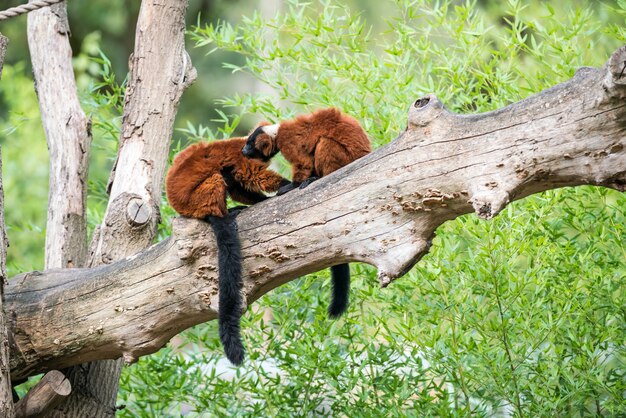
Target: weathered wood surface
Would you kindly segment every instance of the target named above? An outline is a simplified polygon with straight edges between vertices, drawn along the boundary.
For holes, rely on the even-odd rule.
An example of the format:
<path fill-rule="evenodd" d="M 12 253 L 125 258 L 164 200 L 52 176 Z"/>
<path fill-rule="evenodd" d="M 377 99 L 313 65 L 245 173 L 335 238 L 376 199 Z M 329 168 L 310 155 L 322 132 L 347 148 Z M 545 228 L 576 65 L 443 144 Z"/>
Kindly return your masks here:
<path fill-rule="evenodd" d="M 69 40 L 70 33 L 66 10 L 66 2 L 58 4 L 28 13 L 28 41 L 42 122 L 47 140 L 50 160 L 48 204 L 45 247 L 45 268 L 84 267 L 87 253 L 87 238 L 85 214 L 87 187 L 87 176 L 91 139 L 91 122 L 82 110 L 78 96 L 72 64 L 72 52 Z"/>
<path fill-rule="evenodd" d="M 243 292 L 248 303 L 289 280 L 338 263 L 361 261 L 378 267 L 382 286 L 407 272 L 427 251 L 435 229 L 443 222 L 473 211 L 486 220 L 496 215 L 508 202 L 551 188 L 589 184 L 626 190 L 626 75 L 621 73 L 626 54 L 625 46 L 617 51 L 604 69 L 583 68 L 569 81 L 502 109 L 484 114 L 463 116 L 448 112 L 434 95 L 419 99 L 409 108 L 407 129 L 394 141 L 367 156 L 303 189 L 264 201 L 237 216 L 244 257 L 245 286 Z M 216 318 L 217 296 L 216 246 L 209 226 L 200 221 L 176 218 L 170 238 L 134 256 L 97 268 L 26 273 L 12 280 L 7 291 L 7 309 L 11 314 L 16 345 L 12 348 L 11 367 L 14 379 L 45 370 L 98 359 L 123 357 L 129 363 L 162 347 L 171 337 L 189 326 Z"/>
<path fill-rule="evenodd" d="M 31 388 L 27 394 L 15 404 L 15 414 L 16 418 L 33 418 L 46 416 L 48 412 L 58 404 L 71 393 L 71 385 L 63 373 L 56 370 L 52 370 L 44 375 L 42 379 L 37 384 Z"/>

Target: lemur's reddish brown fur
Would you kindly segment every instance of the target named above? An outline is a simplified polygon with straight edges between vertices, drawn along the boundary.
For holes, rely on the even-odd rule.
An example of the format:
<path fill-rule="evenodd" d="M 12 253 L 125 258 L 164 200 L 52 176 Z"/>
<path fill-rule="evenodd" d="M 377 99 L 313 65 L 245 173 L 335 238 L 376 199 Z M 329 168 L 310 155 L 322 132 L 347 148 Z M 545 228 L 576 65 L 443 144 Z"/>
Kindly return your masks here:
<path fill-rule="evenodd" d="M 292 164 L 292 183 L 281 187 L 277 194 L 285 193 L 297 187 L 305 187 L 312 181 L 319 177 L 323 177 L 367 154 L 372 150 L 367 135 L 356 120 L 334 108 L 329 108 L 274 125 L 262 124 L 250 135 L 242 151 L 245 156 L 258 160 L 266 161 L 280 151 L 288 162 Z M 333 297 L 328 311 L 331 317 L 337 317 L 344 313 L 348 306 L 350 279 L 350 272 L 348 264 L 341 264 L 330 267 L 333 286 Z"/>
<path fill-rule="evenodd" d="M 176 156 L 166 178 L 166 191 L 168 200 L 173 208 L 181 215 L 200 219 L 210 216 L 223 217 L 227 215 L 226 199 L 228 192 L 233 200 L 246 204 L 253 204 L 265 199 L 261 192 L 274 192 L 287 181 L 280 175 L 267 169 L 269 162 L 245 158 L 241 151 L 246 141 L 245 137 L 199 143 L 187 147 Z"/>
<path fill-rule="evenodd" d="M 343 113 L 335 108 L 327 108 L 280 123 L 276 135 L 272 137 L 260 129 L 268 122 L 261 125 L 255 138 L 254 134 L 248 138 L 248 146 L 253 142 L 253 146 L 266 158 L 270 158 L 280 151 L 292 167 L 292 183 L 299 184 L 311 177 L 323 177 L 361 157 L 371 152 L 371 147 L 368 137 L 358 122 L 352 117 Z"/>
<path fill-rule="evenodd" d="M 172 207 L 183 216 L 204 219 L 209 222 L 215 234 L 218 251 L 219 291 L 219 334 L 226 356 L 233 364 L 238 365 L 244 361 L 245 353 L 240 333 L 240 320 L 243 302 L 240 290 L 242 285 L 241 250 L 234 216 L 229 216 L 226 203 L 227 193 L 234 200 L 246 204 L 254 204 L 267 198 L 261 191 L 272 192 L 290 182 L 268 169 L 268 161 L 251 160 L 243 156 L 241 150 L 246 141 L 245 137 L 191 145 L 176 156 L 166 178 L 166 190 L 168 199 Z"/>

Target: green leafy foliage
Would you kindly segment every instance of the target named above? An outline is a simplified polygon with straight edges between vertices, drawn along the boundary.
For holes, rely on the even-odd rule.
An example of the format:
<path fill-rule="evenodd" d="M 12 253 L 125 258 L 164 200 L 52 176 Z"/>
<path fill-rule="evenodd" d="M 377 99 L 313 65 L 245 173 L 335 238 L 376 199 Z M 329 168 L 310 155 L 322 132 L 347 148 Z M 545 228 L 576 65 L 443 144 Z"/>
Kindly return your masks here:
<path fill-rule="evenodd" d="M 545 192 L 511 204 L 495 219 L 486 223 L 469 214 L 440 226 L 430 253 L 410 273 L 384 290 L 378 289 L 373 267 L 352 264 L 353 284 L 349 314 L 337 321 L 330 321 L 325 313 L 331 288 L 326 271 L 283 285 L 255 303 L 244 317 L 242 326 L 250 361 L 237 370 L 223 364 L 215 322 L 193 328 L 181 335 L 182 346 L 143 359 L 126 372 L 121 399 L 127 406 L 122 415 L 157 414 L 199 416 L 526 416 L 620 416 L 626 414 L 626 253 L 625 244 L 626 196 L 604 188 L 583 187 Z M 388 142 L 404 129 L 407 105 L 424 93 L 435 92 L 448 107 L 460 113 L 491 111 L 570 78 L 580 65 L 601 66 L 624 39 L 622 24 L 626 4 L 588 6 L 575 1 L 570 6 L 510 0 L 505 8 L 485 2 L 386 1 L 387 27 L 373 24 L 338 1 L 307 2 L 287 1 L 281 13 L 268 20 L 255 13 L 235 24 L 224 21 L 197 27 L 189 34 L 199 48 L 233 54 L 225 66 L 235 73 L 246 73 L 270 88 L 268 93 L 235 92 L 217 104 L 237 112 L 233 123 L 225 119 L 225 127 L 239 123 L 239 115 L 260 114 L 272 122 L 319 107 L 336 106 L 360 119 L 377 147 Z M 204 127 L 187 127 L 186 134 L 194 140 L 208 134 Z"/>
<path fill-rule="evenodd" d="M 5 194 L 5 218 L 10 245 L 8 249 L 7 272 L 12 275 L 18 272 L 43 268 L 44 234 L 46 215 L 48 172 L 48 154 L 32 79 L 26 74 L 24 65 L 20 63 L 15 65 L 5 65 L 0 84 L 0 96 L 7 107 L 0 110 L 0 143 L 2 147 L 2 160 L 3 182 Z"/>
<path fill-rule="evenodd" d="M 230 368 L 223 358 L 215 321 L 186 330 L 165 348 L 124 371 L 118 403 L 125 405 L 119 416 L 434 416 L 617 417 L 626 415 L 626 196 L 606 188 L 583 187 L 545 192 L 511 204 L 495 219 L 486 223 L 469 214 L 440 226 L 430 253 L 411 272 L 384 290 L 378 288 L 373 267 L 352 263 L 351 307 L 345 317 L 333 322 L 326 317 L 331 285 L 326 270 L 279 287 L 253 304 L 241 321 L 249 360 L 239 369 Z M 451 110 L 467 114 L 497 109 L 570 78 L 580 65 L 602 66 L 612 51 L 625 42 L 626 1 L 609 2 L 465 1 L 388 0 L 377 2 L 283 1 L 281 11 L 271 19 L 246 11 L 237 23 L 233 11 L 226 20 L 204 25 L 202 18 L 188 35 L 201 52 L 220 57 L 236 82 L 226 84 L 231 93 L 218 101 L 203 124 L 179 120 L 171 156 L 191 142 L 240 135 L 259 119 L 278 120 L 321 107 L 336 106 L 358 118 L 377 147 L 386 144 L 405 128 L 407 106 L 424 93 L 434 92 Z M 48 157 L 32 83 L 24 64 L 6 65 L 0 85 L 0 134 L 3 150 L 10 275 L 42 267 Z M 89 179 L 89 226 L 100 223 L 107 199 L 106 184 L 117 147 L 125 83 L 116 78 L 113 64 L 100 51 L 100 35 L 86 35 L 74 64 L 85 110 L 93 117 L 94 139 Z M 173 210 L 163 200 L 159 240 L 169 235 Z M 127 12 L 102 35 L 126 32 Z M 211 74 L 200 72 L 199 77 L 214 81 Z M 69 7 L 84 8 L 78 1 Z M 354 4 L 368 5 L 363 11 Z"/>

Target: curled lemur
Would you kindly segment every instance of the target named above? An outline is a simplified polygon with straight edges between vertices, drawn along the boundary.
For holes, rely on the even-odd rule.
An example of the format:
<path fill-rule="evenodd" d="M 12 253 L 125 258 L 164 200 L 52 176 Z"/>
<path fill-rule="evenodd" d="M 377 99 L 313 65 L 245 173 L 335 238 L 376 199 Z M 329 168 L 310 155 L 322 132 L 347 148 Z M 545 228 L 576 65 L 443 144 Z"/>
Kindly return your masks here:
<path fill-rule="evenodd" d="M 268 169 L 268 161 L 249 160 L 242 155 L 241 150 L 246 141 L 245 137 L 217 141 L 197 143 L 186 148 L 176 156 L 166 178 L 166 192 L 169 203 L 178 213 L 184 216 L 206 220 L 210 223 L 215 234 L 218 248 L 219 288 L 219 335 L 227 357 L 232 363 L 238 365 L 242 363 L 245 355 L 240 333 L 240 319 L 242 311 L 242 299 L 240 291 L 242 286 L 240 245 L 234 215 L 228 213 L 226 201 L 227 195 L 239 203 L 253 204 L 268 198 L 261 192 L 274 192 L 290 182 L 278 174 Z"/>
<path fill-rule="evenodd" d="M 292 183 L 280 187 L 277 194 L 283 194 L 297 187 L 303 188 L 318 178 L 325 176 L 371 152 L 370 142 L 365 132 L 356 120 L 334 108 L 328 108 L 273 125 L 264 122 L 249 136 L 242 150 L 243 155 L 256 160 L 267 161 L 280 151 L 292 167 Z M 350 272 L 348 264 L 341 264 L 331 267 L 331 275 L 333 286 L 333 296 L 328 312 L 331 317 L 338 317 L 347 310 L 349 296 Z"/>

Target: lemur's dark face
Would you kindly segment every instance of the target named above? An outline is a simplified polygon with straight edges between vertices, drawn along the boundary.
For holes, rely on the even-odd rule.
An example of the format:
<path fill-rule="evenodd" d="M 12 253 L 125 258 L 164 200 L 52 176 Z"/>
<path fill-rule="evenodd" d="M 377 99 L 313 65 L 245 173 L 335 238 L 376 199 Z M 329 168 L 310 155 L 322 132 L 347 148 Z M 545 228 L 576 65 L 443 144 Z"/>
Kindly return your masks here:
<path fill-rule="evenodd" d="M 246 144 L 242 150 L 243 155 L 248 158 L 261 160 L 265 162 L 269 161 L 278 151 L 275 145 L 275 139 L 273 138 L 264 131 L 263 127 L 258 127 L 248 138 Z"/>

